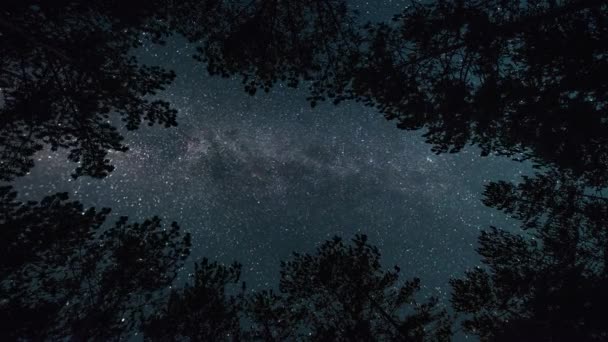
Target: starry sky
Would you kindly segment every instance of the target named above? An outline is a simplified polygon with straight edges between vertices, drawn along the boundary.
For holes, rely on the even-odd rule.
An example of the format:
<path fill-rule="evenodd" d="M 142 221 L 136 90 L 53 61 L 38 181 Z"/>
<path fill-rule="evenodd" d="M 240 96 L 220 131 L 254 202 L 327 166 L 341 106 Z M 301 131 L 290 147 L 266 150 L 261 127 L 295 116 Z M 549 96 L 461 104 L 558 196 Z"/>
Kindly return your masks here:
<path fill-rule="evenodd" d="M 273 286 L 278 278 L 279 261 L 288 258 L 292 251 L 309 252 L 326 239 L 339 235 L 348 239 L 357 233 L 367 233 L 371 242 L 379 246 L 387 266 L 399 264 L 405 277 L 419 276 L 427 290 L 443 298 L 449 293 L 448 279 L 479 263 L 474 247 L 479 231 L 491 225 L 507 228 L 517 225 L 497 211 L 484 207 L 480 200 L 484 183 L 495 180 L 518 180 L 520 175 L 532 172 L 529 165 L 500 157 L 480 157 L 478 148 L 470 147 L 459 153 L 435 155 L 421 137 L 423 131 L 409 132 L 398 129 L 374 110 L 354 103 L 337 106 L 322 104 L 312 109 L 305 100 L 305 92 L 278 85 L 270 93 L 246 94 L 239 79 L 220 79 L 207 76 L 204 67 L 189 58 L 190 46 L 176 37 L 164 48 L 148 47 L 136 52 L 143 62 L 166 66 L 176 71 L 178 78 L 161 96 L 179 110 L 177 128 L 145 127 L 125 134 L 129 152 L 109 154 L 117 170 L 104 180 L 87 178 L 71 179 L 70 174 L 75 166 L 67 162 L 63 152 L 42 151 L 32 172 L 13 183 L 23 199 L 36 199 L 60 191 L 66 191 L 87 206 L 112 207 L 114 216 L 127 215 L 134 221 L 157 215 L 168 221 L 177 221 L 183 229 L 192 233 L 194 246 L 191 260 L 207 257 L 226 262 L 237 260 L 243 264 L 243 275 L 250 288 Z M 387 0 L 382 7 L 360 1 L 358 6 L 362 13 L 376 20 L 395 13 L 401 3 Z"/>

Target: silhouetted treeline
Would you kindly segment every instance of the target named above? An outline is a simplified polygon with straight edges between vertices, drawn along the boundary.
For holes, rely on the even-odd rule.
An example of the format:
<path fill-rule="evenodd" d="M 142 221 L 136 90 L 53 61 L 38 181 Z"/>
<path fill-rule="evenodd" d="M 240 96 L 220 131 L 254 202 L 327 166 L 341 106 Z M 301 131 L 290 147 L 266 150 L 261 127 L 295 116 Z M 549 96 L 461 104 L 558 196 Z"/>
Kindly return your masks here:
<path fill-rule="evenodd" d="M 241 264 L 224 265 L 204 259 L 195 264 L 186 284 L 175 279 L 189 254 L 191 236 L 182 234 L 174 222 L 167 230 L 157 217 L 134 224 L 122 217 L 113 224 L 106 222 L 109 209 L 86 208 L 63 193 L 49 196 L 40 201 L 18 202 L 14 191 L 6 187 L 0 190 L 0 229 L 4 250 L 0 270 L 2 336 L 12 339 L 114 339 L 140 333 L 150 340 L 255 340 L 274 341 L 295 339 L 361 341 L 379 340 L 446 341 L 452 337 L 452 319 L 434 297 L 418 302 L 419 279 L 400 281 L 400 269 L 382 270 L 379 249 L 368 243 L 365 235 L 357 236 L 348 244 L 337 237 L 321 244 L 313 254 L 295 254 L 281 265 L 279 289 L 251 292 L 240 282 Z M 486 192 L 487 204 L 510 213 L 524 221 L 532 237 L 493 228 L 481 234 L 479 251 L 486 266 L 469 271 L 464 279 L 453 279 L 452 307 L 458 313 L 464 313 L 463 328 L 485 340 L 604 340 L 608 329 L 601 311 L 608 303 L 606 269 L 608 254 L 605 226 L 608 214 L 596 201 L 606 201 L 581 192 L 570 179 L 529 178 L 517 187 L 504 183 L 489 186 Z M 589 216 L 592 211 L 598 225 L 582 222 Z M 181 274 L 186 278 L 189 266 Z"/>
<path fill-rule="evenodd" d="M 7 1 L 3 2 L 0 26 L 0 180 L 11 181 L 32 169 L 34 154 L 43 148 L 66 149 L 70 160 L 78 163 L 73 176 L 103 177 L 113 170 L 106 152 L 126 150 L 116 124 L 122 120 L 128 130 L 137 128 L 143 122 L 175 126 L 177 113 L 168 102 L 152 98 L 174 79 L 174 73 L 159 67 L 142 65 L 131 55 L 132 49 L 181 33 L 198 47 L 195 57 L 207 66 L 210 75 L 242 76 L 246 92 L 269 89 L 277 83 L 308 87 L 311 106 L 328 99 L 336 103 L 352 100 L 374 107 L 404 130 L 422 129 L 435 152 L 458 152 L 469 143 L 480 147 L 483 155 L 498 154 L 535 162 L 539 173 L 514 183 L 496 182 L 487 185 L 483 202 L 522 221 L 522 232 L 507 232 L 493 226 L 480 236 L 478 250 L 485 264 L 452 281 L 452 305 L 465 330 L 485 340 L 607 340 L 608 323 L 600 311 L 606 305 L 608 199 L 601 193 L 608 185 L 608 62 L 608 2 L 597 0 L 474 1 L 444 0 L 411 4 L 389 22 L 363 24 L 345 0 L 270 0 L 242 2 L 208 0 L 162 1 Z M 196 265 L 191 284 L 168 291 L 189 250 L 189 237 L 180 238 L 176 226 L 164 231 L 158 218 L 135 224 L 122 219 L 102 229 L 108 210 L 85 209 L 60 193 L 37 202 L 19 203 L 10 188 L 2 188 L 2 293 L 3 333 L 10 338 L 108 338 L 139 331 L 152 338 L 283 340 L 293 338 L 360 340 L 400 340 L 445 339 L 450 336 L 449 320 L 433 300 L 414 306 L 411 298 L 418 286 L 417 280 L 396 285 L 397 271 L 383 271 L 376 262 L 380 254 L 360 236 L 347 246 L 339 240 L 325 242 L 314 255 L 297 255 L 283 265 L 279 293 L 268 291 L 251 296 L 238 285 L 241 268 L 204 261 Z"/>
<path fill-rule="evenodd" d="M 186 339 L 200 341 L 233 340 L 282 340 L 294 338 L 316 340 L 447 340 L 450 335 L 450 321 L 445 310 L 438 307 L 436 298 L 417 303 L 415 296 L 420 287 L 419 280 L 400 281 L 398 266 L 388 272 L 381 269 L 379 249 L 368 244 L 365 236 L 358 236 L 348 245 L 337 237 L 321 245 L 314 254 L 297 254 L 282 264 L 279 291 L 246 292 L 245 284 L 239 284 L 241 266 L 237 263 L 227 266 L 204 259 L 195 265 L 188 283 L 180 286 L 175 280 L 190 252 L 190 235 L 182 235 L 176 223 L 164 228 L 158 217 L 132 224 L 124 217 L 109 225 L 105 222 L 110 209 L 83 208 L 82 204 L 69 200 L 65 193 L 49 196 L 38 202 L 15 201 L 16 193 L 7 187 L 0 190 L 0 230 L 4 244 L 0 272 L 3 276 L 0 281 L 2 322 L 1 335 L 12 340 L 73 339 L 82 340 L 123 338 L 138 333 L 151 340 L 177 340 Z"/>
<path fill-rule="evenodd" d="M 457 311 L 469 314 L 463 324 L 465 330 L 480 336 L 485 340 L 512 341 L 516 340 L 539 341 L 600 341 L 608 339 L 608 321 L 602 313 L 608 302 L 608 199 L 590 191 L 581 180 L 568 174 L 551 173 L 524 178 L 522 182 L 516 185 L 505 182 L 493 183 L 486 187 L 484 203 L 489 206 L 501 210 L 522 221 L 523 233 L 506 232 L 494 227 L 480 235 L 478 251 L 487 267 L 469 271 L 464 279 L 452 280 L 453 292 L 453 308 Z"/>
<path fill-rule="evenodd" d="M 162 89 L 174 79 L 174 73 L 159 67 L 142 65 L 130 53 L 148 38 L 156 43 L 169 33 L 167 24 L 157 19 L 163 1 L 140 2 L 140 6 L 131 6 L 113 1 L 8 1 L 3 2 L 0 17 L 0 53 L 2 57 L 0 64 L 0 114 L 0 180 L 6 181 L 25 174 L 33 165 L 33 154 L 45 147 L 53 149 L 68 149 L 68 160 L 78 163 L 73 176 L 85 175 L 102 178 L 114 169 L 106 157 L 109 150 L 126 151 L 127 147 L 122 144 L 123 139 L 113 124 L 118 118 L 124 122 L 127 129 L 136 129 L 143 121 L 174 126 L 176 113 L 165 100 L 150 100 L 149 96 Z"/>
<path fill-rule="evenodd" d="M 593 0 L 508 2 L 500 0 L 413 2 L 390 22 L 361 25 L 355 11 L 350 10 L 345 1 L 331 0 L 233 2 L 200 0 L 134 2 L 132 7 L 106 0 L 93 2 L 69 1 L 8 1 L 0 17 L 2 61 L 0 75 L 2 91 L 2 179 L 10 180 L 32 168 L 32 154 L 44 146 L 69 149 L 70 160 L 81 162 L 74 174 L 102 177 L 113 169 L 106 158 L 107 150 L 125 150 L 110 118 L 121 118 L 129 129 L 136 129 L 142 121 L 175 126 L 176 113 L 167 102 L 149 98 L 173 80 L 173 72 L 140 64 L 130 53 L 133 48 L 152 43 L 162 43 L 170 34 L 182 34 L 198 47 L 194 58 L 205 63 L 211 75 L 241 75 L 248 93 L 281 82 L 294 87 L 305 81 L 310 90 L 311 105 L 328 98 L 335 101 L 356 100 L 378 108 L 388 119 L 396 119 L 402 129 L 426 129 L 425 136 L 436 152 L 456 152 L 468 143 L 480 146 L 484 154 L 494 153 L 534 159 L 537 163 L 555 165 L 574 172 L 595 186 L 606 186 L 606 104 L 608 91 L 602 77 L 607 71 L 606 51 L 608 33 L 605 1 Z"/>
<path fill-rule="evenodd" d="M 133 50 L 146 44 L 164 44 L 167 37 L 179 33 L 202 45 L 194 57 L 205 62 L 212 74 L 227 75 L 257 68 L 269 68 L 268 73 L 263 73 L 258 69 L 248 88 L 251 93 L 258 86 L 270 87 L 276 80 L 277 68 L 294 85 L 302 78 L 317 71 L 322 63 L 319 56 L 324 48 L 319 42 L 335 42 L 339 32 L 325 28 L 326 23 L 344 20 L 346 7 L 343 1 L 259 1 L 253 1 L 248 4 L 230 1 L 187 0 L 183 1 L 135 1 L 117 2 L 113 0 L 87 1 L 26 1 L 8 0 L 3 2 L 0 18 L 0 118 L 0 181 L 10 181 L 25 174 L 34 166 L 33 155 L 44 148 L 67 149 L 69 161 L 78 163 L 72 176 L 106 177 L 113 169 L 107 156 L 108 151 L 126 151 L 122 136 L 115 125 L 122 121 L 128 130 L 136 129 L 143 123 L 176 126 L 176 112 L 168 102 L 153 97 L 175 78 L 174 72 L 158 66 L 145 66 L 132 55 Z M 275 51 L 267 55 L 265 46 L 271 46 Z M 278 41 L 276 35 L 287 34 Z M 298 45 L 289 49 L 291 43 Z"/>
<path fill-rule="evenodd" d="M 174 281 L 190 251 L 190 234 L 182 237 L 177 224 L 173 223 L 168 227 L 162 225 L 159 218 L 148 219 L 141 223 L 129 223 L 126 217 L 122 217 L 111 225 L 104 224 L 110 211 L 109 209 L 84 208 L 79 202 L 70 201 L 66 192 L 46 197 L 39 202 L 16 202 L 16 193 L 10 187 L 1 187 L 0 192 L 0 240 L 2 244 L 0 263 L 0 311 L 2 316 L 0 335 L 9 340 L 39 340 L 72 338 L 79 340 L 120 338 L 128 331 L 139 327 L 137 323 L 149 315 L 149 311 L 164 302 L 163 294 Z"/>

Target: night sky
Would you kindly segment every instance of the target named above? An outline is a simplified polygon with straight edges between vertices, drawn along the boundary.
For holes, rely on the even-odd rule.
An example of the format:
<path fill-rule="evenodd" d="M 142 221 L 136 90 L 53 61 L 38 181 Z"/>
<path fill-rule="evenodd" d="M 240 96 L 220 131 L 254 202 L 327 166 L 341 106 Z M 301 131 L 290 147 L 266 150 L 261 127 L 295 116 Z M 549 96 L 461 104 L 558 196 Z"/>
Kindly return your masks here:
<path fill-rule="evenodd" d="M 421 136 L 423 131 L 409 132 L 398 129 L 374 110 L 354 103 L 337 106 L 323 103 L 312 110 L 305 100 L 306 92 L 277 86 L 267 94 L 261 92 L 252 97 L 245 93 L 239 79 L 210 78 L 202 65 L 190 60 L 188 45 L 175 38 L 164 48 L 149 48 L 137 52 L 144 62 L 162 65 L 176 71 L 178 78 L 162 96 L 178 108 L 178 128 L 145 127 L 126 134 L 129 153 L 111 153 L 116 170 L 107 178 L 100 180 L 83 177 L 73 181 L 69 175 L 76 165 L 67 163 L 64 153 L 41 152 L 33 172 L 14 183 L 22 198 L 39 199 L 44 195 L 66 191 L 87 206 L 111 207 L 114 215 L 127 215 L 134 221 L 157 215 L 168 221 L 177 221 L 183 229 L 193 234 L 193 262 L 204 256 L 226 262 L 237 260 L 243 263 L 244 278 L 251 288 L 273 286 L 278 279 L 279 261 L 287 258 L 292 251 L 312 251 L 314 246 L 335 235 L 350 239 L 355 233 L 364 233 L 379 247 L 387 266 L 399 264 L 405 277 L 418 276 L 427 289 L 441 297 L 450 292 L 446 280 L 479 263 L 474 249 L 479 231 L 491 225 L 507 228 L 515 225 L 497 211 L 484 207 L 480 200 L 484 184 L 493 180 L 517 180 L 521 174 L 531 172 L 528 165 L 497 157 L 479 157 L 479 149 L 470 147 L 457 154 L 434 155 Z M 388 1 L 382 6 L 359 3 L 362 14 L 379 7 L 378 18 L 396 12 L 398 2 Z"/>

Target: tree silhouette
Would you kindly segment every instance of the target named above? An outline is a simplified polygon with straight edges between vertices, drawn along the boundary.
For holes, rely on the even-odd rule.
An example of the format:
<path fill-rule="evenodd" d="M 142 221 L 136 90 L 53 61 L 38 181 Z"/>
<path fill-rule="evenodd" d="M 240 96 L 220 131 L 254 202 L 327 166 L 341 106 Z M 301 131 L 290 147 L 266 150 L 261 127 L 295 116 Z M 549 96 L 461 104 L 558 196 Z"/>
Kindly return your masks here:
<path fill-rule="evenodd" d="M 113 169 L 106 158 L 107 150 L 125 150 L 111 119 L 115 113 L 133 130 L 144 120 L 169 126 L 175 125 L 175 112 L 168 103 L 147 98 L 168 84 L 175 75 L 161 68 L 143 66 L 128 53 L 151 37 L 152 42 L 162 42 L 162 38 L 177 31 L 199 47 L 195 59 L 205 62 L 211 75 L 241 75 L 247 91 L 266 90 L 279 81 L 295 87 L 304 79 L 311 92 L 311 104 L 330 98 L 337 102 L 353 99 L 378 108 L 389 119 L 396 119 L 402 129 L 426 129 L 425 136 L 436 152 L 458 151 L 468 143 L 479 145 L 484 154 L 494 153 L 533 159 L 540 164 L 553 164 L 581 175 L 594 185 L 606 184 L 606 108 L 608 89 L 600 76 L 608 70 L 606 2 L 591 0 L 509 2 L 500 0 L 413 2 L 390 23 L 359 25 L 356 13 L 341 0 L 236 2 L 193 0 L 176 3 L 147 2 L 128 10 L 110 1 L 37 3 L 10 2 L 0 20 L 3 58 L 0 74 L 3 120 L 0 133 L 2 179 L 9 180 L 28 171 L 33 164 L 31 155 L 45 146 L 70 149 L 70 160 L 80 162 L 75 174 L 102 177 Z"/>
<path fill-rule="evenodd" d="M 504 182 L 492 183 L 486 188 L 485 203 L 503 211 L 520 220 L 527 233 L 521 234 L 504 231 L 494 227 L 482 233 L 479 239 L 479 252 L 486 266 L 469 271 L 464 279 L 452 280 L 454 309 L 469 315 L 463 324 L 465 329 L 480 336 L 484 340 L 525 340 L 580 341 L 605 340 L 608 332 L 602 312 L 608 303 L 608 295 L 604 292 L 608 282 L 608 199 L 590 192 L 583 182 L 569 174 L 553 172 L 525 178 L 519 185 Z"/>
<path fill-rule="evenodd" d="M 199 46 L 194 58 L 205 63 L 210 74 L 226 77 L 230 75 L 238 75 L 242 76 L 246 91 L 253 95 L 259 87 L 267 91 L 279 81 L 293 87 L 298 86 L 302 80 L 325 83 L 348 66 L 352 58 L 356 58 L 361 39 L 355 12 L 348 8 L 346 0 L 272 1 L 251 1 L 245 5 L 228 1 L 200 1 L 198 6 L 184 6 L 178 11 L 188 11 L 183 15 L 191 20 L 175 22 L 175 29 Z"/>
<path fill-rule="evenodd" d="M 149 340 L 274 340 L 288 338 L 335 340 L 447 340 L 450 336 L 450 322 L 445 310 L 439 309 L 435 298 L 420 304 L 413 297 L 420 288 L 419 279 L 399 283 L 399 267 L 390 272 L 381 270 L 379 249 L 368 244 L 365 236 L 356 236 L 352 244 L 346 245 L 338 238 L 324 242 L 314 255 L 295 253 L 292 260 L 281 264 L 280 295 L 268 290 L 246 296 L 244 283 L 239 287 L 241 267 L 238 263 L 226 266 L 205 259 L 195 264 L 191 283 L 176 287 L 174 282 L 189 253 L 190 235 L 181 237 L 177 223 L 166 229 L 156 217 L 140 223 L 129 223 L 126 217 L 120 217 L 114 225 L 106 225 L 110 209 L 84 208 L 81 203 L 69 200 L 67 193 L 54 194 L 39 201 L 20 202 L 10 187 L 1 187 L 0 192 L 0 234 L 4 245 L 0 270 L 2 277 L 0 284 L 2 321 L 0 333 L 9 339 L 114 339 L 141 332 Z"/>
<path fill-rule="evenodd" d="M 78 163 L 73 176 L 87 175 L 95 177 L 105 177 L 113 168 L 106 157 L 109 150 L 126 151 L 127 147 L 122 144 L 122 136 L 114 125 L 120 118 L 129 130 L 136 129 L 142 121 L 170 126 L 175 125 L 176 110 L 170 108 L 168 102 L 149 98 L 173 80 L 174 73 L 161 68 L 141 65 L 132 54 L 132 50 L 147 41 L 160 42 L 169 32 L 166 21 L 160 20 L 161 1 L 140 2 L 138 6 L 121 6 L 113 1 L 80 2 L 76 1 L 56 1 L 50 2 L 9 0 L 3 4 L 3 10 L 0 16 L 0 53 L 3 57 L 0 66 L 0 180 L 9 181 L 28 172 L 34 166 L 32 155 L 45 147 L 55 150 L 60 148 L 69 150 L 68 160 Z"/>
<path fill-rule="evenodd" d="M 16 192 L 4 186 L 0 190 L 0 232 L 3 245 L 0 266 L 0 290 L 2 297 L 0 308 L 2 314 L 1 335 L 10 339 L 101 339 L 116 338 L 140 327 L 152 308 L 167 295 L 162 291 L 171 284 L 189 253 L 190 235 L 180 236 L 179 227 L 174 223 L 164 228 L 157 217 L 138 223 L 128 223 L 127 218 L 122 216 L 112 227 L 104 225 L 110 210 L 85 209 L 79 202 L 69 201 L 66 192 L 49 196 L 38 202 L 16 202 Z"/>
<path fill-rule="evenodd" d="M 606 18 L 607 4 L 602 1 L 564 1 L 557 5 L 555 1 L 448 1 L 435 1 L 426 5 L 416 3 L 394 18 L 394 24 L 368 25 L 368 48 L 337 91 L 336 100 L 356 99 L 377 107 L 389 119 L 397 119 L 400 129 L 426 129 L 425 136 L 436 152 L 457 152 L 468 143 L 480 146 L 483 154 L 501 154 L 520 158 L 532 158 L 540 164 L 552 164 L 584 176 L 591 184 L 607 184 L 606 117 L 605 107 L 608 102 L 608 89 L 600 76 L 608 70 L 607 48 L 608 28 Z"/>
<path fill-rule="evenodd" d="M 357 16 L 343 1 L 278 1 L 256 2 L 234 14 L 225 8 L 227 21 L 200 18 L 180 29 L 199 46 L 197 58 L 207 63 L 210 74 L 242 75 L 246 90 L 253 94 L 257 88 L 267 89 L 280 80 L 294 87 L 303 79 L 309 87 L 311 105 L 328 98 L 337 103 L 347 100 L 356 100 L 375 107 L 389 119 L 397 119 L 399 128 L 411 130 L 425 129 L 425 136 L 435 152 L 457 152 L 468 144 L 480 145 L 483 154 L 502 154 L 518 159 L 530 158 L 541 164 L 555 165 L 583 176 L 593 185 L 607 184 L 607 122 L 605 109 L 608 102 L 608 88 L 601 77 L 608 69 L 608 25 L 606 19 L 607 3 L 599 0 L 531 1 L 524 2 L 496 0 L 475 1 L 443 0 L 426 3 L 413 2 L 390 23 L 370 23 L 362 27 L 357 24 Z"/>
<path fill-rule="evenodd" d="M 251 330 L 246 333 L 249 338 L 273 341 L 296 339 L 331 341 L 347 341 L 402 340 L 411 341 L 434 340 L 448 340 L 451 335 L 449 318 L 444 310 L 438 308 L 436 299 L 432 298 L 426 303 L 418 303 L 413 297 L 420 288 L 419 278 L 399 284 L 399 268 L 389 271 L 382 270 L 378 248 L 368 244 L 366 236 L 358 234 L 350 244 L 345 244 L 337 237 L 322 244 L 313 255 L 295 253 L 292 260 L 281 263 L 280 293 L 263 291 L 249 298 L 247 312 L 253 324 Z"/>
<path fill-rule="evenodd" d="M 147 42 L 162 44 L 167 36 L 178 33 L 201 45 L 195 58 L 207 62 L 209 73 L 226 76 L 232 73 L 244 74 L 248 92 L 253 93 L 258 86 L 268 88 L 280 79 L 295 85 L 302 79 L 310 79 L 313 72 L 336 73 L 330 70 L 345 62 L 344 52 L 352 47 L 356 33 L 344 1 L 253 1 L 248 4 L 229 1 L 190 0 L 181 2 L 148 1 L 122 6 L 114 1 L 56 1 L 52 3 L 9 0 L 0 16 L 0 51 L 3 57 L 0 68 L 0 180 L 9 181 L 28 172 L 34 166 L 33 155 L 46 147 L 52 150 L 68 149 L 68 160 L 78 163 L 73 176 L 104 177 L 114 169 L 107 157 L 108 151 L 126 151 L 122 136 L 116 126 L 120 118 L 129 130 L 137 129 L 143 120 L 152 125 L 156 123 L 169 127 L 176 125 L 176 112 L 169 103 L 152 97 L 172 81 L 176 74 L 160 67 L 142 65 L 131 52 Z"/>
<path fill-rule="evenodd" d="M 237 284 L 240 278 L 241 264 L 235 263 L 227 267 L 204 258 L 201 263 L 196 263 L 193 275 L 194 282 L 172 291 L 167 304 L 151 317 L 144 328 L 144 332 L 147 339 L 161 341 L 186 339 L 192 341 L 205 341 L 238 340 L 241 335 L 239 318 L 243 307 L 243 293 L 232 295 L 226 293 L 231 284 Z"/>

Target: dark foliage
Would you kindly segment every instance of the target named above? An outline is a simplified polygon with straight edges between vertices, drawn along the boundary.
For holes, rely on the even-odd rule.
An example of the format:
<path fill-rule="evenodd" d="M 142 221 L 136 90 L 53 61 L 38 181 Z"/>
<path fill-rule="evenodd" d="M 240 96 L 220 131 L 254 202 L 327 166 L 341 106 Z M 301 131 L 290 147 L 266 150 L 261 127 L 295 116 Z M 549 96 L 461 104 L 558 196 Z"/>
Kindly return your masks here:
<path fill-rule="evenodd" d="M 196 59 L 205 63 L 210 74 L 226 77 L 230 75 L 241 75 L 247 92 L 253 95 L 259 87 L 267 91 L 279 81 L 294 88 L 303 80 L 314 81 L 316 85 L 332 87 L 331 81 L 335 75 L 348 68 L 352 58 L 357 58 L 358 46 L 361 39 L 354 11 L 350 10 L 345 0 L 316 0 L 282 1 L 271 0 L 267 1 L 254 1 L 242 3 L 229 1 L 200 1 L 198 6 L 183 5 L 181 9 L 190 20 L 175 23 L 176 30 L 198 45 Z"/>
<path fill-rule="evenodd" d="M 236 263 L 228 267 L 205 259 L 200 263 L 195 264 L 193 276 L 193 284 L 187 284 L 183 287 L 172 291 L 167 304 L 151 317 L 144 329 L 145 337 L 150 340 L 166 341 L 173 340 L 206 341 L 238 340 L 241 334 L 239 318 L 241 314 L 244 294 L 232 295 L 226 293 L 230 286 L 238 283 L 240 277 L 241 265 Z M 245 288 L 243 283 L 243 292 Z"/>
<path fill-rule="evenodd" d="M 141 65 L 132 54 L 132 49 L 142 45 L 146 41 L 161 42 L 162 37 L 168 34 L 166 21 L 161 20 L 162 1 L 138 2 L 137 6 L 125 6 L 114 1 L 10 1 L 4 1 L 0 21 L 0 114 L 0 180 L 9 181 L 28 172 L 34 166 L 32 154 L 44 148 L 69 150 L 68 160 L 78 163 L 73 176 L 103 177 L 113 170 L 107 155 L 108 150 L 126 151 L 127 147 L 122 144 L 122 136 L 114 125 L 121 119 L 129 130 L 136 129 L 143 120 L 151 124 L 159 123 L 168 127 L 175 125 L 176 111 L 166 102 L 149 98 L 173 80 L 174 73 L 161 68 Z"/>
<path fill-rule="evenodd" d="M 469 271 L 464 279 L 453 280 L 453 306 L 455 310 L 469 314 L 464 322 L 464 329 L 480 336 L 482 340 L 571 341 L 599 341 L 608 338 L 608 325 L 603 312 L 608 302 L 607 286 L 608 280 L 608 199 L 592 193 L 578 180 L 563 174 L 552 173 L 526 178 L 518 185 L 503 182 L 493 183 L 486 188 L 485 204 L 501 210 L 522 221 L 526 234 L 517 234 L 494 228 L 481 234 L 479 252 L 487 266 Z"/>
<path fill-rule="evenodd" d="M 0 287 L 2 320 L 0 335 L 10 339 L 74 339 L 78 340 L 126 338 L 129 334 L 142 333 L 148 340 L 280 340 L 292 338 L 319 340 L 365 341 L 372 340 L 449 340 L 451 324 L 446 312 L 438 307 L 436 298 L 420 304 L 413 297 L 420 288 L 419 279 L 399 283 L 399 267 L 391 271 L 382 271 L 379 250 L 367 243 L 365 236 L 357 236 L 351 244 L 343 244 L 339 238 L 326 242 L 312 255 L 294 254 L 293 260 L 281 264 L 280 296 L 268 291 L 246 295 L 244 283 L 238 287 L 241 269 L 240 263 L 226 266 L 204 259 L 194 266 L 191 283 L 176 287 L 177 274 L 189 254 L 190 235 L 180 236 L 179 227 L 174 223 L 168 228 L 163 227 L 158 218 L 130 224 L 124 216 L 111 226 L 106 225 L 109 209 L 84 208 L 79 202 L 70 201 L 66 193 L 49 196 L 38 202 L 19 202 L 9 186 L 0 189 L 0 235 L 3 246 Z"/>
<path fill-rule="evenodd" d="M 211 75 L 242 75 L 246 90 L 253 94 L 257 88 L 267 89 L 280 80 L 294 87 L 303 79 L 309 87 L 311 104 L 328 99 L 337 102 L 355 100 L 377 108 L 389 119 L 396 119 L 401 129 L 426 129 L 425 137 L 437 153 L 459 151 L 467 144 L 480 145 L 483 154 L 503 154 L 518 159 L 532 159 L 542 165 L 554 165 L 582 176 L 593 185 L 608 185 L 607 171 L 608 121 L 606 114 L 608 89 L 602 77 L 608 70 L 608 5 L 602 0 L 534 1 L 513 1 L 491 0 L 480 1 L 440 0 L 427 3 L 413 2 L 390 23 L 370 23 L 362 27 L 357 24 L 357 15 L 341 1 L 260 1 L 235 9 L 221 1 L 213 2 L 212 8 L 222 14 L 211 19 L 199 18 L 183 25 L 180 30 L 200 46 L 197 58 L 206 63 Z"/>
<path fill-rule="evenodd" d="M 468 143 L 479 145 L 484 153 L 506 154 L 518 158 L 532 158 L 540 164 L 553 164 L 585 177 L 593 185 L 606 185 L 607 108 L 608 90 L 601 76 L 608 71 L 606 2 L 597 0 L 541 1 L 516 2 L 496 0 L 479 1 L 442 0 L 423 5 L 414 1 L 390 23 L 358 25 L 357 15 L 341 0 L 273 1 L 234 2 L 201 0 L 170 3 L 144 2 L 125 7 L 111 1 L 38 3 L 10 2 L 1 18 L 3 58 L 0 77 L 3 94 L 1 138 L 3 179 L 11 179 L 32 168 L 31 154 L 45 146 L 70 149 L 70 160 L 81 162 L 74 175 L 104 176 L 113 169 L 106 158 L 107 150 L 124 150 L 120 135 L 109 120 L 115 112 L 134 130 L 142 120 L 174 126 L 176 113 L 165 102 L 149 100 L 148 96 L 163 88 L 174 76 L 161 68 L 141 66 L 128 52 L 146 41 L 161 42 L 163 37 L 178 31 L 198 46 L 197 59 L 205 62 L 211 75 L 242 75 L 246 90 L 253 94 L 259 87 L 267 90 L 278 81 L 295 87 L 304 79 L 311 90 L 311 104 L 330 98 L 337 103 L 351 98 L 376 107 L 389 119 L 398 119 L 398 126 L 405 129 L 426 129 L 425 135 L 436 152 L 458 151 Z"/>
<path fill-rule="evenodd" d="M 468 143 L 480 146 L 483 154 L 505 154 L 519 159 L 532 158 L 539 164 L 551 164 L 583 176 L 593 185 L 608 184 L 607 118 L 608 89 L 601 76 L 607 72 L 608 23 L 606 19 L 607 5 L 604 1 L 563 1 L 558 5 L 553 1 L 435 1 L 427 5 L 414 4 L 395 18 L 393 24 L 368 25 L 369 48 L 353 71 L 349 82 L 339 92 L 338 100 L 353 98 L 377 107 L 389 119 L 397 119 L 399 127 L 405 129 L 426 129 L 425 136 L 436 152 L 457 152 Z"/>
<path fill-rule="evenodd" d="M 281 264 L 280 294 L 265 290 L 250 298 L 248 311 L 254 323 L 252 330 L 248 332 L 249 337 L 270 341 L 301 339 L 317 341 L 382 341 L 399 340 L 412 341 L 435 340 L 448 340 L 451 335 L 449 318 L 444 310 L 438 308 L 436 299 L 432 298 L 426 303 L 418 303 L 413 296 L 420 288 L 419 278 L 399 283 L 399 268 L 385 272 L 380 265 L 380 253 L 376 247 L 369 245 L 364 235 L 357 235 L 350 244 L 345 244 L 337 237 L 322 244 L 313 255 L 294 253 L 293 259 Z"/>
<path fill-rule="evenodd" d="M 2 257 L 0 261 L 0 289 L 1 335 L 9 340 L 22 339 L 38 340 L 72 338 L 79 340 L 118 338 L 135 329 L 139 329 L 152 307 L 161 301 L 166 294 L 162 291 L 171 284 L 189 253 L 190 235 L 180 236 L 179 227 L 174 223 L 164 228 L 157 217 L 138 223 L 128 223 L 127 218 L 122 216 L 113 226 L 104 226 L 110 209 L 83 208 L 79 202 L 69 202 L 67 194 L 62 193 L 47 197 L 39 202 L 20 202 L 15 200 L 17 194 L 4 186 L 0 191 L 0 240 L 2 244 Z"/>

